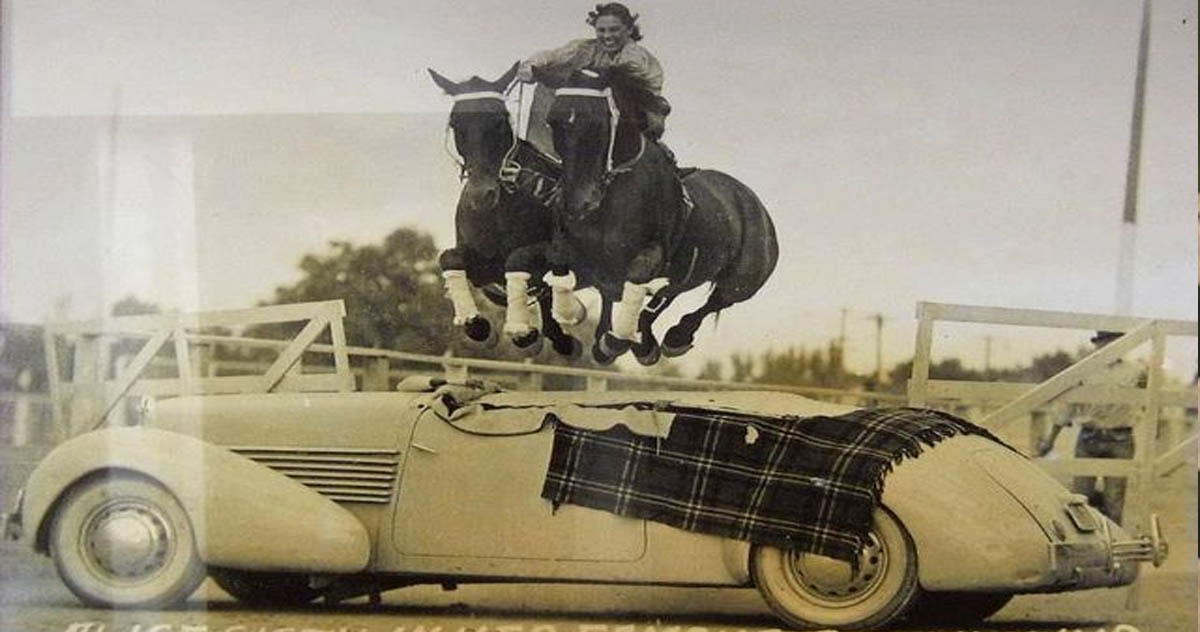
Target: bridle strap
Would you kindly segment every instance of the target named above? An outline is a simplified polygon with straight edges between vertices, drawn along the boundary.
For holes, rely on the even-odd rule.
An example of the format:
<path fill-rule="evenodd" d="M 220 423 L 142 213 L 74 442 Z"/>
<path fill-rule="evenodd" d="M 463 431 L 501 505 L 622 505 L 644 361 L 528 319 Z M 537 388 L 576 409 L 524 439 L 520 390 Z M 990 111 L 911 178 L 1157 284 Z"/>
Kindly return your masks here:
<path fill-rule="evenodd" d="M 555 96 L 580 96 L 606 98 L 611 97 L 611 90 L 607 88 L 602 90 L 600 89 L 569 87 L 563 87 L 555 90 Z"/>
<path fill-rule="evenodd" d="M 463 93 L 455 95 L 451 95 L 452 100 L 456 102 L 472 100 L 489 99 L 496 99 L 502 101 L 506 101 L 506 97 L 503 93 L 490 91 L 485 91 L 483 92 L 475 92 Z"/>

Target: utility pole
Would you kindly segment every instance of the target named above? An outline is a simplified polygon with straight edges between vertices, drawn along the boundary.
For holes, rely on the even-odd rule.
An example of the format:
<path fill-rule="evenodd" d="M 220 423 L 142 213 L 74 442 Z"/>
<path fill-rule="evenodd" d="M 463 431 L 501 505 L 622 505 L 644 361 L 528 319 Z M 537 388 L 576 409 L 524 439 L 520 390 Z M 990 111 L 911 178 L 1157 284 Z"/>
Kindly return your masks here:
<path fill-rule="evenodd" d="M 984 337 L 985 343 L 985 350 L 984 365 L 985 373 L 990 373 L 991 367 L 992 343 L 993 337 L 989 335 Z"/>
<path fill-rule="evenodd" d="M 840 331 L 838 340 L 839 356 L 839 363 L 838 370 L 839 376 L 844 376 L 846 372 L 845 369 L 846 345 L 846 328 L 848 308 L 843 307 L 841 310 Z"/>
<path fill-rule="evenodd" d="M 1145 91 L 1150 31 L 1150 0 L 1144 0 L 1138 50 L 1133 107 L 1130 125 L 1130 139 L 1118 261 L 1116 292 L 1116 312 L 1126 316 L 1132 313 L 1133 286 L 1136 248 L 1136 230 Z"/>
<path fill-rule="evenodd" d="M 876 327 L 876 372 L 877 388 L 882 388 L 884 377 L 882 357 L 882 329 L 884 318 L 882 314 L 878 313 L 874 316 Z"/>

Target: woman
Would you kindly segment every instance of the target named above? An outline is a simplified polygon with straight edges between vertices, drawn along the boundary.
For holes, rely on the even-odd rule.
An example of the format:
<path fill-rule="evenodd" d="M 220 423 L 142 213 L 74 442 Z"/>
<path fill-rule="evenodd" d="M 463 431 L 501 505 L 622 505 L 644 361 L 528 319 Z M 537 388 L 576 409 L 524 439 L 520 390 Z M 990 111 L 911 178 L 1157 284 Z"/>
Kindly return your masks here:
<path fill-rule="evenodd" d="M 658 107 L 646 113 L 647 125 L 646 134 L 655 141 L 661 137 L 665 128 L 665 117 L 670 111 L 670 104 L 661 97 L 663 74 L 658 60 L 647 50 L 636 42 L 642 39 L 636 16 L 622 3 L 613 2 L 598 5 L 588 13 L 587 23 L 595 29 L 596 38 L 574 40 L 562 47 L 536 53 L 519 65 L 518 78 L 526 83 L 535 81 L 533 75 L 535 67 L 540 76 L 552 82 L 565 80 L 571 73 L 584 68 L 600 70 L 613 66 L 625 66 L 644 79 L 659 100 Z"/>

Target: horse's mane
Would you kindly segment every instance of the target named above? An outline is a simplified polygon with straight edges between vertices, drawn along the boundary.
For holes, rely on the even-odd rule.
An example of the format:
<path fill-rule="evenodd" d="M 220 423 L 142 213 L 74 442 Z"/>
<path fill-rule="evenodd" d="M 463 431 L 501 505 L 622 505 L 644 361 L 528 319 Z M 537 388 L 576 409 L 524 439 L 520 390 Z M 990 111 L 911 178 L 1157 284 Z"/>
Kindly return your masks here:
<path fill-rule="evenodd" d="M 606 78 L 607 84 L 611 87 L 621 109 L 627 111 L 632 110 L 639 116 L 643 116 L 647 112 L 660 112 L 669 111 L 669 106 L 663 98 L 656 94 L 648 80 L 629 65 L 616 65 L 607 70 Z"/>

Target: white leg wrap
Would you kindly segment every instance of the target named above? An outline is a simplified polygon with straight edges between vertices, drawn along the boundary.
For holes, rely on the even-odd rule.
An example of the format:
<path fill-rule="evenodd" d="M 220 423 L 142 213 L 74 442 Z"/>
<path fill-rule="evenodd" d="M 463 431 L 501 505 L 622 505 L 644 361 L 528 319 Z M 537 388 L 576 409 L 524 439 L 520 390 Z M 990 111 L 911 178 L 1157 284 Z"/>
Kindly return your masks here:
<path fill-rule="evenodd" d="M 573 292 L 576 286 L 576 278 L 572 271 L 565 275 L 557 275 L 548 272 L 544 277 L 544 281 L 552 288 L 552 316 L 560 325 L 577 325 L 582 321 L 584 313 L 583 306 Z"/>
<path fill-rule="evenodd" d="M 527 296 L 528 282 L 531 276 L 528 272 L 509 272 L 505 273 L 507 299 L 506 320 L 503 330 L 506 335 L 518 335 L 526 333 L 533 329 L 531 322 Z"/>
<path fill-rule="evenodd" d="M 453 324 L 459 326 L 480 314 L 471 293 L 465 270 L 448 270 L 443 272 L 443 276 L 446 289 L 446 296 L 452 301 L 454 312 Z"/>
<path fill-rule="evenodd" d="M 644 300 L 648 293 L 648 288 L 644 285 L 639 285 L 626 282 L 623 289 L 622 300 L 614 307 L 612 335 L 621 339 L 639 342 L 640 337 L 637 331 L 638 318 L 642 310 Z"/>

